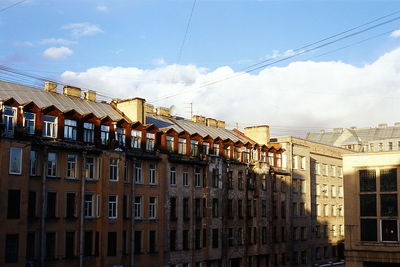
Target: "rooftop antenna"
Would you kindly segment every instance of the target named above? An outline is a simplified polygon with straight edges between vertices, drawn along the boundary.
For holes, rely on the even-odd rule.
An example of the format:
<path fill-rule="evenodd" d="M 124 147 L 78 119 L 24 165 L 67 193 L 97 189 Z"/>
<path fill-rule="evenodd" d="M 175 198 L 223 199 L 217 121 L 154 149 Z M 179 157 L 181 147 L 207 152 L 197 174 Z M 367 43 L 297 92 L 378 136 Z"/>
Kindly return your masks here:
<path fill-rule="evenodd" d="M 186 103 L 186 105 L 190 105 L 189 106 L 185 108 L 189 108 L 190 118 L 194 117 L 193 116 L 193 103 L 191 102 L 190 103 Z"/>

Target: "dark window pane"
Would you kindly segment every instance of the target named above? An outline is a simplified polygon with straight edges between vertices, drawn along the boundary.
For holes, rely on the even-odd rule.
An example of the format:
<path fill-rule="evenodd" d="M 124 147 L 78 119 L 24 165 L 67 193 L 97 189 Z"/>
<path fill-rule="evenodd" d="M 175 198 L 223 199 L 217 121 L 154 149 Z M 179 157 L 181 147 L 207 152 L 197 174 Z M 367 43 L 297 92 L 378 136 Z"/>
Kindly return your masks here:
<path fill-rule="evenodd" d="M 73 218 L 75 215 L 75 193 L 67 193 L 67 199 L 66 216 L 68 218 Z"/>
<path fill-rule="evenodd" d="M 359 171 L 360 181 L 360 192 L 375 192 L 376 190 L 376 171 L 374 170 L 361 170 Z"/>
<path fill-rule="evenodd" d="M 381 170 L 380 184 L 381 186 L 380 191 L 383 192 L 393 191 L 397 191 L 397 169 L 383 169 L 385 170 Z"/>
<path fill-rule="evenodd" d="M 135 231 L 134 234 L 134 253 L 136 254 L 140 254 L 142 250 L 141 246 L 142 244 L 142 232 L 140 231 Z"/>
<path fill-rule="evenodd" d="M 10 219 L 16 219 L 20 217 L 20 190 L 8 190 L 8 199 L 7 218 Z"/>
<path fill-rule="evenodd" d="M 361 241 L 377 241 L 377 220 L 375 219 L 361 219 Z"/>
<path fill-rule="evenodd" d="M 381 216 L 397 216 L 397 194 L 381 194 Z"/>
<path fill-rule="evenodd" d="M 92 255 L 93 247 L 93 232 L 91 231 L 86 231 L 84 234 L 84 255 L 87 256 L 88 256 Z"/>
<path fill-rule="evenodd" d="M 176 230 L 171 230 L 170 233 L 170 249 L 171 251 L 175 251 L 176 247 Z"/>
<path fill-rule="evenodd" d="M 398 240 L 397 225 L 397 220 L 382 220 L 382 241 L 396 241 Z"/>
<path fill-rule="evenodd" d="M 47 195 L 47 218 L 55 218 L 56 216 L 56 209 L 57 193 L 55 192 L 48 192 Z"/>
<path fill-rule="evenodd" d="M 27 237 L 26 254 L 26 258 L 29 259 L 33 259 L 35 256 L 35 232 L 28 232 Z"/>
<path fill-rule="evenodd" d="M 8 234 L 7 236 L 6 234 L 5 251 L 5 261 L 6 263 L 17 262 L 18 260 L 18 244 L 19 238 L 18 234 Z"/>
<path fill-rule="evenodd" d="M 149 252 L 152 253 L 156 252 L 156 231 L 152 230 L 149 233 Z"/>
<path fill-rule="evenodd" d="M 65 257 L 68 258 L 73 258 L 75 253 L 75 248 L 74 250 L 75 244 L 75 232 L 66 232 L 65 243 Z"/>
<path fill-rule="evenodd" d="M 219 241 L 218 240 L 218 229 L 213 229 L 212 232 L 212 248 L 218 248 Z"/>
<path fill-rule="evenodd" d="M 31 218 L 35 218 L 36 216 L 36 192 L 32 191 L 29 192 L 28 210 L 28 217 Z"/>
<path fill-rule="evenodd" d="M 117 233 L 115 232 L 108 232 L 108 236 L 107 251 L 107 256 L 116 256 L 117 254 Z"/>
<path fill-rule="evenodd" d="M 369 194 L 365 195 L 360 195 L 360 216 L 376 216 L 376 195 L 374 194 Z"/>
<path fill-rule="evenodd" d="M 45 253 L 46 251 L 46 259 L 51 259 L 49 260 L 55 259 L 55 255 L 56 237 L 56 233 L 52 232 L 48 232 L 47 234 L 46 232 L 46 241 L 45 239 L 46 248 Z"/>

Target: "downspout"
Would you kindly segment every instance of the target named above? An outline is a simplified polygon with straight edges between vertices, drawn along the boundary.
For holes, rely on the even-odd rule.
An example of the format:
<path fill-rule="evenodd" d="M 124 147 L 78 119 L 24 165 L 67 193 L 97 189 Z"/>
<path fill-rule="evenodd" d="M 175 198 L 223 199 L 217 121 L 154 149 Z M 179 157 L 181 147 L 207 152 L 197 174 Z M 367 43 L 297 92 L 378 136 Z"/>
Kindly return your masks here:
<path fill-rule="evenodd" d="M 46 181 L 48 152 L 48 149 L 46 145 L 44 148 L 43 164 L 42 177 L 42 196 L 41 211 L 41 215 L 40 232 L 41 230 L 40 247 L 41 251 L 40 252 L 40 266 L 43 267 L 45 266 L 45 249 L 46 245 L 45 240 L 46 233 L 45 224 L 46 209 L 47 205 L 46 206 L 47 196 L 46 188 L 47 186 Z"/>
<path fill-rule="evenodd" d="M 132 198 L 129 204 L 130 204 L 131 208 L 131 247 L 130 251 L 131 255 L 131 262 L 130 266 L 133 267 L 134 267 L 134 259 L 135 261 L 134 252 L 134 219 L 135 221 L 134 214 L 134 204 L 133 206 L 134 200 L 134 196 L 135 198 L 134 191 L 134 181 L 135 169 L 134 165 L 135 159 L 132 163 L 133 168 L 132 171 L 131 190 L 131 194 Z M 126 158 L 125 159 L 126 161 Z M 156 174 L 157 176 L 157 173 Z"/>
<path fill-rule="evenodd" d="M 85 166 L 87 152 L 83 150 L 83 163 L 81 177 L 81 197 L 80 218 L 80 243 L 79 262 L 79 266 L 82 267 L 84 266 L 84 214 L 85 188 L 85 172 L 86 164 Z"/>

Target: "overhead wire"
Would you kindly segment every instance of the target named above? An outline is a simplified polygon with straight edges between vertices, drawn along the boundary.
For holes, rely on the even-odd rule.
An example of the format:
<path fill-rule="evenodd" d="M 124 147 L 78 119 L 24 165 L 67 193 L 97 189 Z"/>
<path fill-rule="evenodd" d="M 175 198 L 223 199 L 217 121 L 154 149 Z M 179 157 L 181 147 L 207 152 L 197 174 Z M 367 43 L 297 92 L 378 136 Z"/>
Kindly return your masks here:
<path fill-rule="evenodd" d="M 5 7 L 0 9 L 0 13 L 5 11 L 20 4 L 22 4 L 22 3 L 27 1 L 28 0 L 23 0 L 18 2 L 17 2 Z"/>

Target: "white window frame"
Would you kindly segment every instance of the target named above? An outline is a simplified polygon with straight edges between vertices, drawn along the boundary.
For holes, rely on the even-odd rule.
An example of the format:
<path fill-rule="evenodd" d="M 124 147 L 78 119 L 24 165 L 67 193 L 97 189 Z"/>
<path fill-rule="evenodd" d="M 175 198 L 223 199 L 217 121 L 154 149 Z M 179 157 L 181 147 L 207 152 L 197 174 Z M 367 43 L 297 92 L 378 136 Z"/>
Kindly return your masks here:
<path fill-rule="evenodd" d="M 38 151 L 34 150 L 32 150 L 30 151 L 29 160 L 29 175 L 32 176 L 37 176 L 38 174 Z M 34 155 L 34 157 L 31 156 Z"/>
<path fill-rule="evenodd" d="M 138 148 L 138 150 L 141 146 L 141 135 L 142 135 L 141 131 L 135 130 L 131 130 L 131 147 L 134 148 Z"/>
<path fill-rule="evenodd" d="M 189 186 L 189 173 L 187 171 L 183 171 L 182 174 L 182 185 L 186 187 Z"/>
<path fill-rule="evenodd" d="M 155 145 L 155 134 L 153 133 L 146 133 L 146 150 L 149 151 L 154 151 Z"/>
<path fill-rule="evenodd" d="M 142 217 L 142 201 L 143 197 L 141 196 L 134 196 L 133 201 L 134 199 L 134 219 L 141 219 Z M 136 201 L 138 198 L 139 202 Z"/>
<path fill-rule="evenodd" d="M 121 127 L 117 127 L 115 132 L 116 134 L 116 140 L 120 146 L 125 146 L 126 142 L 125 144 L 126 138 L 125 129 Z"/>
<path fill-rule="evenodd" d="M 87 156 L 85 159 L 85 179 L 90 180 L 97 180 L 98 178 L 98 172 L 99 174 L 98 167 L 98 158 L 93 156 Z M 89 177 L 89 174 L 90 170 L 93 170 L 93 177 Z M 93 159 L 93 163 L 89 163 L 88 161 L 89 157 L 91 159 Z"/>
<path fill-rule="evenodd" d="M 118 196 L 116 195 L 109 195 L 108 198 L 108 218 L 111 219 L 117 219 L 118 215 Z M 111 199 L 114 198 L 116 199 Z"/>
<path fill-rule="evenodd" d="M 12 137 L 14 134 L 14 130 L 16 125 L 17 113 L 17 108 L 9 106 L 4 106 L 3 109 L 3 123 L 5 126 L 4 130 L 5 132 L 5 136 Z M 6 110 L 10 110 L 12 113 L 12 115 L 10 115 L 6 114 Z M 11 123 L 11 130 L 10 127 L 10 121 Z"/>
<path fill-rule="evenodd" d="M 171 175 L 169 175 L 170 181 L 170 185 L 176 186 L 176 169 L 175 167 L 171 167 L 170 170 L 169 174 Z"/>
<path fill-rule="evenodd" d="M 57 136 L 57 123 L 58 119 L 56 116 L 44 115 L 43 118 L 43 128 L 42 135 L 43 137 L 56 138 Z M 50 119 L 51 118 L 55 119 L 53 120 L 55 121 L 50 121 L 46 120 L 46 117 Z"/>
<path fill-rule="evenodd" d="M 75 120 L 68 119 L 64 119 L 64 139 L 69 140 L 76 140 L 77 134 L 77 121 Z"/>
<path fill-rule="evenodd" d="M 150 196 L 149 199 L 149 219 L 156 219 L 157 217 L 157 198 L 153 196 Z"/>
<path fill-rule="evenodd" d="M 142 162 L 137 161 L 137 162 L 134 163 L 135 177 L 134 176 L 135 182 L 135 184 L 141 184 L 143 183 L 142 174 Z"/>
<path fill-rule="evenodd" d="M 20 175 L 22 174 L 22 148 L 18 147 L 10 147 L 9 156 L 9 174 Z M 14 160 L 20 161 L 18 162 L 15 163 Z M 17 164 L 16 166 L 12 166 L 15 164 L 13 163 Z M 18 154 L 13 154 L 16 153 Z M 13 168 L 16 167 L 15 169 Z"/>
<path fill-rule="evenodd" d="M 94 141 L 94 123 L 86 122 L 84 122 L 84 142 L 89 143 L 93 143 Z"/>
<path fill-rule="evenodd" d="M 47 164 L 46 168 L 47 168 L 46 172 L 46 176 L 49 177 L 56 177 L 57 175 L 57 153 L 53 152 L 49 152 L 47 156 Z M 49 161 L 50 155 L 54 155 L 54 161 L 50 161 L 50 159 Z M 51 166 L 49 165 L 50 163 L 51 162 Z M 49 171 L 51 172 L 49 175 Z"/>
<path fill-rule="evenodd" d="M 24 126 L 27 130 L 27 134 L 30 135 L 34 135 L 35 131 L 35 126 L 36 114 L 31 112 L 24 112 L 23 115 L 23 124 Z M 32 115 L 33 115 L 33 119 L 27 119 L 25 115 L 27 114 Z M 33 125 L 30 124 L 32 123 Z"/>
<path fill-rule="evenodd" d="M 103 145 L 107 145 L 109 144 L 110 132 L 110 126 L 105 125 L 101 125 L 100 128 L 100 136 L 101 144 Z"/>
<path fill-rule="evenodd" d="M 201 187 L 201 170 L 196 168 L 194 174 L 194 178 L 195 184 L 194 182 L 195 187 Z"/>
<path fill-rule="evenodd" d="M 111 157 L 109 163 L 109 181 L 118 181 L 119 179 L 119 159 L 117 158 Z"/>
<path fill-rule="evenodd" d="M 186 146 L 187 142 L 185 138 L 178 138 L 178 153 L 184 155 L 186 154 Z"/>
<path fill-rule="evenodd" d="M 166 136 L 166 150 L 170 152 L 174 152 L 174 139 L 176 139 L 172 136 Z"/>
<path fill-rule="evenodd" d="M 157 184 L 157 177 L 156 164 L 150 163 L 149 166 L 149 183 L 150 185 L 154 185 Z"/>
<path fill-rule="evenodd" d="M 77 155 L 75 154 L 67 154 L 67 163 L 66 174 L 66 178 L 77 178 Z M 70 156 L 72 156 L 74 157 L 74 161 L 70 161 Z M 73 168 L 73 174 L 71 177 L 70 173 Z"/>

